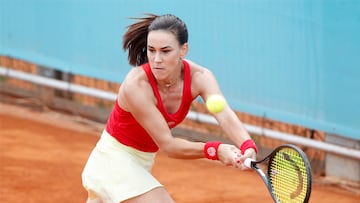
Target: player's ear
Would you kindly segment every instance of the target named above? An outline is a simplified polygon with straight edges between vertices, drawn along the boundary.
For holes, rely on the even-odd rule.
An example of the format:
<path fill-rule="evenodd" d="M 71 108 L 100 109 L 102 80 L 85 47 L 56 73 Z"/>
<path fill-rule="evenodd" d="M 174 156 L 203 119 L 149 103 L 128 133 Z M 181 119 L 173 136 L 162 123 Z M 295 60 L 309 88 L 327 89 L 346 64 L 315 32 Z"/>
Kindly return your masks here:
<path fill-rule="evenodd" d="M 180 58 L 183 59 L 185 58 L 188 52 L 188 43 L 186 43 L 181 46 L 180 54 Z"/>

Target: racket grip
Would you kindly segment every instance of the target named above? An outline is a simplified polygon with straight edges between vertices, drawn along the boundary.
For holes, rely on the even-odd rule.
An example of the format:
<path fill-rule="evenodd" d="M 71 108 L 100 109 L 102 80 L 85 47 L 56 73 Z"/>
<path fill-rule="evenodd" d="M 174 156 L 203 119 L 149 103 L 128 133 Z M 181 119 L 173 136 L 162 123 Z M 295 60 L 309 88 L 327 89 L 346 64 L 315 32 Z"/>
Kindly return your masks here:
<path fill-rule="evenodd" d="M 255 161 L 255 160 L 251 158 L 247 158 L 246 160 L 245 158 L 244 164 L 246 167 L 251 168 L 251 162 L 254 161 Z"/>

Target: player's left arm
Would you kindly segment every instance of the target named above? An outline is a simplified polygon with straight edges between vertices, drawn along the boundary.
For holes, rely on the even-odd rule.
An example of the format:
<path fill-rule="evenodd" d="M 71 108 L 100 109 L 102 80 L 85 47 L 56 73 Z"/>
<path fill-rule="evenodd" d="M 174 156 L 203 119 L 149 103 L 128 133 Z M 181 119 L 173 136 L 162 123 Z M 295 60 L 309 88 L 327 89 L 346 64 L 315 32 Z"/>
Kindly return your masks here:
<path fill-rule="evenodd" d="M 235 147 L 240 147 L 242 143 L 246 140 L 251 139 L 249 134 L 240 120 L 235 113 L 230 107 L 228 103 L 226 102 L 224 110 L 218 113 L 214 114 L 214 116 L 218 122 L 221 128 L 229 139 L 237 146 Z M 215 76 L 211 71 L 205 68 L 191 62 L 189 62 L 195 69 L 192 78 L 192 88 L 193 86 L 192 92 L 201 96 L 204 101 L 211 95 L 216 94 L 223 95 L 220 88 Z M 256 153 L 254 149 L 249 149 L 241 160 L 244 160 L 246 158 L 256 158 Z M 221 152 L 221 144 L 219 150 Z"/>
<path fill-rule="evenodd" d="M 228 137 L 231 140 L 238 146 L 240 146 L 244 140 L 251 138 L 241 122 L 235 113 L 230 107 L 228 103 L 226 102 L 225 106 L 223 111 L 219 112 L 220 113 L 213 114 L 222 129 Z M 206 102 L 206 99 L 210 96 L 216 94 L 223 95 L 220 88 L 218 83 L 214 75 L 211 71 L 192 62 L 188 62 L 195 68 L 192 78 L 192 90 L 193 94 L 200 95 L 202 99 Z"/>

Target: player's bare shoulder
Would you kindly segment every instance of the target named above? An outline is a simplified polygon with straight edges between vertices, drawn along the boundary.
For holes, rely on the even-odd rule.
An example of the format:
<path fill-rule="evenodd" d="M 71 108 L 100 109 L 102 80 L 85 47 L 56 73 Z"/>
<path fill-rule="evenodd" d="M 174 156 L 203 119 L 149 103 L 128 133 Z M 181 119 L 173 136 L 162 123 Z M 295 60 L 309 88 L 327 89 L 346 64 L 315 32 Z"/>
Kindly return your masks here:
<path fill-rule="evenodd" d="M 203 89 L 210 85 L 211 87 L 213 83 L 216 83 L 216 80 L 213 74 L 209 69 L 205 67 L 195 63 L 189 60 L 187 60 L 190 66 L 192 82 L 192 89 L 193 93 L 198 92 L 198 93 L 203 91 Z"/>
<path fill-rule="evenodd" d="M 188 63 L 190 67 L 192 77 L 194 75 L 208 74 L 212 74 L 210 70 L 209 69 L 194 62 L 189 60 L 186 60 Z"/>
<path fill-rule="evenodd" d="M 119 91 L 118 96 L 118 100 L 121 105 L 124 109 L 128 109 L 129 105 L 129 103 L 135 103 L 138 101 L 144 101 L 146 97 L 147 99 L 151 98 L 152 92 L 152 90 L 147 77 L 146 74 L 141 67 L 134 67 L 129 71 L 121 85 Z"/>
<path fill-rule="evenodd" d="M 147 86 L 149 86 L 148 78 L 147 78 L 146 74 L 141 67 L 135 67 L 131 69 L 126 76 L 121 86 L 125 88 L 123 89 L 129 89 L 133 91 L 134 89 L 143 88 Z"/>

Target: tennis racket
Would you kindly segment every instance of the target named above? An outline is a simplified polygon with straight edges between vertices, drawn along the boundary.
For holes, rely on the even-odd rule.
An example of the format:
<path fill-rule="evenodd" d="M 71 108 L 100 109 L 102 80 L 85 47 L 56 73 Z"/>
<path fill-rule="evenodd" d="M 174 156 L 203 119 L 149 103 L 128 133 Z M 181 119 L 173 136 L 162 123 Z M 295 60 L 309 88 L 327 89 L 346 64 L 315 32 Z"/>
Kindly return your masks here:
<path fill-rule="evenodd" d="M 290 144 L 286 144 L 279 146 L 263 159 L 259 161 L 254 160 L 249 158 L 245 160 L 244 165 L 255 170 L 260 176 L 266 185 L 268 190 L 269 191 L 274 202 L 279 203 L 307 203 L 310 199 L 312 176 L 310 164 L 306 155 L 302 150 L 295 146 Z M 261 169 L 259 165 L 265 165 L 267 169 Z"/>

